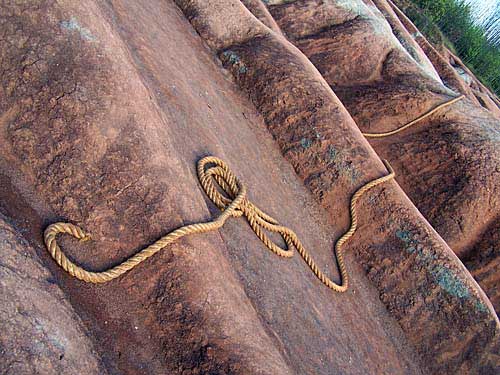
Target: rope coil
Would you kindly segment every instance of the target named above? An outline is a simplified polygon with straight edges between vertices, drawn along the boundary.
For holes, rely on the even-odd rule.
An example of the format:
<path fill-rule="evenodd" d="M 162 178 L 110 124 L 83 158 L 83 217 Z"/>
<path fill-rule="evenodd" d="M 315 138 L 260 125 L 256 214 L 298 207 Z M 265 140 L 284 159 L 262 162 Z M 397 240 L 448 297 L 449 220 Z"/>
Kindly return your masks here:
<path fill-rule="evenodd" d="M 342 246 L 355 232 L 357 228 L 357 218 L 356 205 L 360 197 L 373 187 L 394 178 L 395 174 L 388 162 L 383 160 L 390 173 L 371 181 L 359 188 L 351 198 L 350 207 L 350 213 L 351 221 L 349 229 L 338 239 L 335 245 L 335 252 L 341 275 L 341 284 L 336 284 L 321 271 L 294 232 L 290 229 L 281 225 L 273 218 L 265 213 L 246 198 L 246 186 L 234 175 L 225 162 L 218 158 L 209 155 L 199 161 L 197 171 L 199 180 L 206 194 L 211 200 L 222 212 L 215 220 L 209 222 L 187 225 L 174 230 L 121 263 L 107 270 L 100 272 L 94 272 L 86 270 L 69 260 L 58 245 L 56 239 L 57 235 L 61 233 L 68 234 L 82 241 L 90 240 L 90 235 L 74 224 L 61 222 L 49 225 L 44 232 L 44 239 L 46 247 L 53 258 L 63 269 L 71 275 L 83 281 L 93 283 L 104 283 L 112 280 L 132 269 L 170 244 L 187 235 L 212 231 L 221 228 L 229 217 L 237 217 L 244 216 L 255 233 L 269 250 L 282 257 L 289 258 L 293 256 L 293 248 L 295 248 L 314 274 L 324 285 L 337 292 L 344 292 L 348 289 L 349 279 L 343 256 Z M 264 231 L 279 233 L 287 247 L 282 248 L 272 241 Z"/>

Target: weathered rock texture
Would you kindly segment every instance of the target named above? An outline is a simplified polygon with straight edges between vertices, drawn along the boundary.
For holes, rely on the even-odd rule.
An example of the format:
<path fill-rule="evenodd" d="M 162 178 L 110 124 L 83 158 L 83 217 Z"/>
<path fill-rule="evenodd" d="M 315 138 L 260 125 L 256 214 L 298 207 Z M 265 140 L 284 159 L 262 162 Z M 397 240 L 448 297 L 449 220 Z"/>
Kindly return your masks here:
<path fill-rule="evenodd" d="M 5 217 L 0 214 L 0 250 L 1 254 L 0 267 L 0 373 L 8 374 L 106 374 L 82 323 L 49 272 L 40 262 L 33 249 L 16 229 L 5 221 Z"/>
<path fill-rule="evenodd" d="M 345 223 L 347 218 L 342 216 L 354 186 L 369 179 L 371 171 L 379 171 L 378 175 L 382 174 L 380 163 L 366 143 L 349 116 L 323 79 L 299 51 L 270 30 L 262 31 L 261 24 L 237 1 L 219 1 L 231 15 L 232 20 L 240 19 L 243 25 L 255 24 L 253 33 L 244 33 L 237 28 L 218 31 L 228 14 L 222 17 L 210 7 L 210 3 L 178 0 L 178 3 L 201 35 L 220 57 L 242 88 L 247 92 L 262 115 L 284 154 L 316 198 L 333 218 Z M 408 338 L 417 349 L 433 372 L 467 370 L 492 371 L 497 365 L 497 348 L 498 323 L 491 323 L 491 344 L 486 351 L 483 345 L 472 350 L 470 345 L 477 333 L 464 334 L 465 326 L 457 327 L 458 331 L 451 333 L 442 311 L 457 313 L 460 307 L 443 307 L 448 303 L 455 304 L 450 297 L 459 298 L 461 307 L 467 298 L 462 292 L 463 281 L 457 282 L 454 271 L 463 270 L 446 245 L 438 240 L 409 204 L 401 192 L 388 189 L 382 196 L 384 209 L 364 206 L 364 214 L 368 221 L 365 233 L 377 233 L 377 251 L 373 252 L 373 236 L 367 236 L 363 246 L 356 251 L 370 278 L 378 288 L 382 299 L 400 323 Z M 321 22 L 307 14 L 297 13 L 290 17 L 295 22 L 303 21 L 313 28 L 322 28 Z M 404 218 L 403 222 L 389 220 L 389 211 L 391 217 Z M 468 361 L 471 352 L 476 352 L 474 363 Z M 432 328 L 423 329 L 429 321 L 433 322 Z M 440 270 L 438 263 L 450 266 Z M 299 2 L 306 8 L 310 2 Z M 430 292 L 433 282 L 436 287 L 434 292 Z M 287 2 L 286 7 L 296 4 Z"/>
<path fill-rule="evenodd" d="M 334 241 L 348 226 L 348 200 L 357 187 L 387 171 L 344 107 L 309 60 L 279 33 L 266 10 L 254 2 L 246 2 L 265 25 L 236 0 L 176 1 L 182 11 L 171 1 L 140 2 L 128 0 L 78 2 L 70 0 L 1 5 L 1 114 L 0 208 L 46 266 L 85 325 L 108 373 L 237 374 L 325 374 L 482 372 L 491 374 L 498 370 L 499 322 L 488 299 L 446 244 L 428 224 L 394 181 L 376 189 L 360 201 L 360 229 L 348 244 L 347 263 L 354 283 L 348 294 L 334 294 L 315 279 L 300 258 L 282 259 L 267 251 L 242 219 L 230 221 L 221 231 L 184 239 L 115 281 L 97 286 L 84 284 L 68 276 L 51 260 L 40 239 L 45 225 L 58 220 L 73 221 L 92 233 L 93 241 L 83 244 L 61 237 L 62 246 L 74 260 L 96 271 L 117 263 L 173 228 L 211 218 L 218 213 L 196 182 L 195 163 L 202 156 L 213 154 L 225 159 L 248 186 L 251 200 L 297 232 L 323 270 L 339 280 L 331 250 Z"/>
<path fill-rule="evenodd" d="M 481 236 L 481 240 L 471 252 L 469 256 L 464 259 L 464 263 L 475 278 L 488 293 L 488 295 L 497 313 L 500 311 L 500 236 L 500 218 L 497 218 L 494 222 L 490 224 Z"/>
<path fill-rule="evenodd" d="M 416 55 L 403 46 L 394 36 L 384 14 L 396 25 L 398 20 L 385 0 L 344 2 L 332 0 L 328 1 L 295 1 L 270 6 L 270 10 L 286 36 L 296 44 L 319 70 L 353 116 L 363 132 L 382 132 L 391 130 L 414 119 L 434 106 L 457 96 L 427 71 Z M 469 256 L 488 226 L 498 217 L 500 210 L 500 152 L 500 122 L 489 112 L 468 100 L 463 100 L 427 119 L 407 131 L 371 142 L 378 154 L 390 161 L 398 173 L 398 182 L 433 226 L 460 257 Z M 322 18 L 323 23 L 313 22 Z M 496 291 L 487 289 L 491 294 Z"/>

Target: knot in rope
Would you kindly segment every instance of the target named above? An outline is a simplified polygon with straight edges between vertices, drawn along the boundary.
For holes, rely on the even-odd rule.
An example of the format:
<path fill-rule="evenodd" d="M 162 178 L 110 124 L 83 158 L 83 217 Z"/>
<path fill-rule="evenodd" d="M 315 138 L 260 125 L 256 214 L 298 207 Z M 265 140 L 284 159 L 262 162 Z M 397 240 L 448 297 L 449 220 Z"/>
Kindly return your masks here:
<path fill-rule="evenodd" d="M 211 200 L 223 213 L 218 219 L 225 221 L 228 216 L 238 217 L 244 216 L 256 234 L 269 250 L 282 257 L 290 257 L 294 255 L 292 250 L 294 233 L 289 229 L 278 224 L 278 221 L 264 212 L 246 198 L 246 187 L 233 173 L 225 162 L 218 158 L 210 156 L 200 160 L 198 164 L 198 178 L 206 194 Z M 263 230 L 271 232 L 278 233 L 282 237 L 288 248 L 282 248 L 274 243 Z M 221 189 L 226 196 L 223 195 L 220 191 Z"/>

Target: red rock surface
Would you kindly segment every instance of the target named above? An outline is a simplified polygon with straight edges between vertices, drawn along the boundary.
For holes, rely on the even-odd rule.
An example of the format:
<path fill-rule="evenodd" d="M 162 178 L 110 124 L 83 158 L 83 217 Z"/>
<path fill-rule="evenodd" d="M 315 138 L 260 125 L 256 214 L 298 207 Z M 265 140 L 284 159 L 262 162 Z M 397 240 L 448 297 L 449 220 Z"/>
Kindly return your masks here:
<path fill-rule="evenodd" d="M 471 252 L 469 256 L 464 259 L 464 263 L 474 277 L 488 293 L 488 295 L 497 313 L 500 311 L 500 274 L 498 271 L 500 268 L 500 218 L 488 226 L 484 233 L 482 233 L 481 240 Z"/>
<path fill-rule="evenodd" d="M 2 256 L 0 263 L 0 371 L 4 374 L 55 374 L 59 373 L 88 374 L 103 374 L 107 373 L 102 364 L 86 329 L 50 273 L 35 254 L 32 247 L 23 239 L 21 234 L 0 215 L 0 248 Z"/>
<path fill-rule="evenodd" d="M 126 258 L 173 228 L 214 217 L 217 211 L 196 182 L 195 164 L 202 157 L 211 153 L 224 159 L 248 186 L 250 199 L 296 232 L 326 273 L 339 280 L 332 252 L 334 240 L 347 229 L 349 196 L 360 186 L 387 171 L 323 76 L 279 31 L 280 17 L 273 17 L 256 1 L 244 1 L 256 18 L 237 0 L 180 1 L 149 1 L 115 0 L 108 2 L 37 2 L 0 6 L 1 56 L 0 127 L 0 211 L 13 223 L 8 228 L 21 248 L 46 267 L 64 295 L 60 307 L 68 306 L 67 331 L 87 332 L 71 345 L 81 345 L 81 366 L 116 373 L 228 374 L 435 373 L 493 373 L 498 370 L 499 324 L 490 302 L 449 247 L 429 225 L 395 181 L 377 188 L 360 201 L 360 229 L 348 244 L 347 261 L 354 286 L 345 294 L 334 294 L 315 279 L 300 258 L 282 259 L 267 251 L 242 219 L 231 220 L 221 231 L 184 239 L 115 281 L 97 286 L 85 284 L 69 277 L 49 258 L 40 237 L 46 225 L 58 220 L 74 221 L 93 234 L 93 241 L 83 244 L 64 237 L 60 241 L 71 257 L 91 269 L 102 270 Z M 73 373 L 72 361 L 53 358 L 57 350 L 51 349 L 45 373 Z M 8 334 L 8 342 L 28 342 L 31 334 L 18 330 Z M 2 353 L 10 367 L 16 355 Z M 40 339 L 45 347 L 51 348 L 50 335 Z M 419 71 L 409 63 L 399 69 Z M 321 12 L 315 15 L 316 26 L 322 23 Z M 305 23 L 295 23 L 297 30 L 306 30 Z M 50 321 L 49 327 L 57 326 L 56 314 Z M 28 279 L 25 287 L 40 286 Z M 17 373 L 31 373 L 27 366 Z"/>
<path fill-rule="evenodd" d="M 391 130 L 416 118 L 434 106 L 457 95 L 429 74 L 427 69 L 400 44 L 391 32 L 395 28 L 385 21 L 384 13 L 395 25 L 394 15 L 386 0 L 378 0 L 367 5 L 360 1 L 355 1 L 347 7 L 344 2 L 295 2 L 271 6 L 270 10 L 284 32 L 313 62 L 353 116 L 361 130 L 367 132 L 382 132 Z M 407 131 L 385 138 L 375 139 L 371 143 L 379 155 L 391 161 L 398 173 L 398 181 L 419 209 L 457 254 L 462 257 L 468 256 L 489 224 L 498 216 L 500 188 L 498 135 L 500 124 L 493 114 L 470 101 L 463 100 L 427 119 Z M 310 13 L 313 8 L 327 24 L 313 23 Z M 343 18 L 332 21 L 332 15 L 345 13 Z M 349 60 L 357 62 L 349 64 Z"/>

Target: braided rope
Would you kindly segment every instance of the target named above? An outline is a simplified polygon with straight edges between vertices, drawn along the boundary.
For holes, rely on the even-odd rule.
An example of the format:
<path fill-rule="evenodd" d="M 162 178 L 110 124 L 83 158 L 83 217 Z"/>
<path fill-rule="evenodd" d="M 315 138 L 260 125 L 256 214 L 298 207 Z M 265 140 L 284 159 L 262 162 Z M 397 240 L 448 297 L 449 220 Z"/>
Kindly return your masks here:
<path fill-rule="evenodd" d="M 327 277 L 317 266 L 294 232 L 289 228 L 279 225 L 278 221 L 263 212 L 246 198 L 246 188 L 223 161 L 213 156 L 208 156 L 199 161 L 197 170 L 200 183 L 208 196 L 212 201 L 223 213 L 214 220 L 210 222 L 187 225 L 174 230 L 129 258 L 120 264 L 102 272 L 93 272 L 85 270 L 68 259 L 62 251 L 56 241 L 56 236 L 60 233 L 68 234 L 82 241 L 90 240 L 90 236 L 77 226 L 70 223 L 59 222 L 50 225 L 45 229 L 44 240 L 47 248 L 54 260 L 69 274 L 83 281 L 93 283 L 105 283 L 122 275 L 170 244 L 183 237 L 190 234 L 210 232 L 221 228 L 229 217 L 236 217 L 245 216 L 248 222 L 258 237 L 270 251 L 282 257 L 288 258 L 293 256 L 293 247 L 297 250 L 317 278 L 324 284 L 336 292 L 346 292 L 349 280 L 343 256 L 342 245 L 353 235 L 357 228 L 357 218 L 356 205 L 360 197 L 370 189 L 384 182 L 394 178 L 395 174 L 388 162 L 384 161 L 389 174 L 371 181 L 357 190 L 351 199 L 350 206 L 351 223 L 347 232 L 339 238 L 335 245 L 335 251 L 341 275 L 342 284 L 337 284 Z M 278 233 L 284 240 L 286 247 L 282 248 L 273 242 L 264 231 Z"/>
<path fill-rule="evenodd" d="M 426 118 L 430 116 L 441 109 L 451 105 L 465 98 L 464 94 L 459 96 L 441 104 L 432 109 L 413 120 L 406 124 L 394 130 L 386 132 L 378 133 L 361 133 L 367 138 L 380 138 L 396 134 L 412 126 Z"/>

